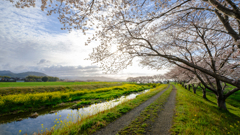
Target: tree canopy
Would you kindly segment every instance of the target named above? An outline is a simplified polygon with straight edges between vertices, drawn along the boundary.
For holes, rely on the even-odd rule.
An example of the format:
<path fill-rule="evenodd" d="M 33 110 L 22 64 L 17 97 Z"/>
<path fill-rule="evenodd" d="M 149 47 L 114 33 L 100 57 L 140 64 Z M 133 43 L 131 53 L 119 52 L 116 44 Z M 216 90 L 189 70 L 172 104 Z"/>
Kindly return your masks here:
<path fill-rule="evenodd" d="M 42 77 L 42 81 L 47 82 L 48 81 L 48 77 L 44 76 L 46 77 Z"/>

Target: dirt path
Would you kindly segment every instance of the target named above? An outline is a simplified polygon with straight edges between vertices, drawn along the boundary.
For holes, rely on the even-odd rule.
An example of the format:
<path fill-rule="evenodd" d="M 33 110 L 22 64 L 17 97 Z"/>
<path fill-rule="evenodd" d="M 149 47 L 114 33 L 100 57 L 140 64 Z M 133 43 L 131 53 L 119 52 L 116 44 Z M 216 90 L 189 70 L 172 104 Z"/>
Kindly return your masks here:
<path fill-rule="evenodd" d="M 139 116 L 142 110 L 143 110 L 149 105 L 153 102 L 163 93 L 170 87 L 168 86 L 167 88 L 160 92 L 143 103 L 129 112 L 124 115 L 115 121 L 111 123 L 104 128 L 99 131 L 98 131 L 93 135 L 114 135 L 118 133 L 118 131 L 125 127 L 126 125 L 130 124 L 132 120 L 133 120 L 138 116 Z"/>
<path fill-rule="evenodd" d="M 158 117 L 155 122 L 152 126 L 151 131 L 150 133 L 147 133 L 147 135 L 170 135 L 169 129 L 171 128 L 172 124 L 172 120 L 173 120 L 175 104 L 176 90 L 175 86 L 173 86 L 172 92 L 170 94 L 168 100 L 165 104 L 162 111 L 159 113 Z"/>

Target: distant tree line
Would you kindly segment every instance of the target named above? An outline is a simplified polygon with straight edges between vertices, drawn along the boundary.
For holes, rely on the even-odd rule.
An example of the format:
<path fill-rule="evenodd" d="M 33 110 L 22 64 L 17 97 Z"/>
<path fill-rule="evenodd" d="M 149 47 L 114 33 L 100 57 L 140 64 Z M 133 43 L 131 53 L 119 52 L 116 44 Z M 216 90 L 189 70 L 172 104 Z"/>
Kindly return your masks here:
<path fill-rule="evenodd" d="M 15 82 L 19 80 L 22 80 L 28 82 L 43 82 L 41 81 L 45 82 L 50 81 L 52 82 L 61 80 L 57 77 L 47 76 L 36 76 L 30 75 L 25 78 L 12 77 L 6 76 L 0 76 L 0 82 Z"/>
<path fill-rule="evenodd" d="M 12 77 L 6 76 L 0 76 L 0 78 L 9 78 L 10 79 Z"/>
<path fill-rule="evenodd" d="M 16 81 L 12 78 L 8 76 L 0 76 L 0 82 L 14 82 Z"/>
<path fill-rule="evenodd" d="M 52 81 L 54 82 L 55 81 L 59 81 L 59 78 L 58 77 L 46 76 L 30 76 L 32 75 L 26 77 L 26 81 L 31 82 L 38 82 L 45 81 L 43 82 Z"/>

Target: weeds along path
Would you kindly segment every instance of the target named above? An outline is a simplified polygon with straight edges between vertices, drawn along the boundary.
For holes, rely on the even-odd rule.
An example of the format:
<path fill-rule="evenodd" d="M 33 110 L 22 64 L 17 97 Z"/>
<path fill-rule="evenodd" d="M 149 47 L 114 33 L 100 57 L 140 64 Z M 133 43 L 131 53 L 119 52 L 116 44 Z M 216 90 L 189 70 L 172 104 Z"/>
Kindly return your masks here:
<path fill-rule="evenodd" d="M 165 89 L 154 96 L 152 97 L 148 100 L 132 110 L 121 117 L 115 121 L 111 123 L 104 128 L 100 130 L 93 134 L 94 135 L 114 135 L 118 133 L 118 131 L 119 131 L 127 125 L 131 123 L 131 121 L 135 119 L 136 117 L 140 115 L 141 111 L 143 110 L 153 102 L 163 93 L 171 86 L 169 84 L 167 88 L 165 88 Z"/>
<path fill-rule="evenodd" d="M 149 133 L 146 134 L 148 135 L 170 135 L 170 133 L 169 131 L 172 125 L 173 118 L 174 114 L 175 103 L 176 99 L 176 89 L 174 85 L 173 84 L 173 88 L 171 94 L 169 96 L 167 101 L 164 106 L 162 111 L 159 113 L 157 118 L 151 128 L 151 132 Z"/>

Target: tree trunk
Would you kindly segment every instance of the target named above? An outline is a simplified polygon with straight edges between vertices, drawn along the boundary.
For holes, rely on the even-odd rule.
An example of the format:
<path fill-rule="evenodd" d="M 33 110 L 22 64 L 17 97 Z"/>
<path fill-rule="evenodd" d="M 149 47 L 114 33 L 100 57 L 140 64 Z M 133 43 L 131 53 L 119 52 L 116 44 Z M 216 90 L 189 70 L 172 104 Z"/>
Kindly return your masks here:
<path fill-rule="evenodd" d="M 194 94 L 196 94 L 196 90 L 198 88 L 194 86 L 194 85 L 193 83 L 192 86 Z"/>
<path fill-rule="evenodd" d="M 194 87 L 193 86 L 193 91 L 195 95 L 196 93 L 196 89 L 198 88 Z"/>
<path fill-rule="evenodd" d="M 225 99 L 219 96 L 217 97 L 218 107 L 223 110 L 227 110 L 226 103 L 225 104 Z"/>
<path fill-rule="evenodd" d="M 202 90 L 203 94 L 203 98 L 206 99 L 207 99 L 206 94 L 206 88 L 203 88 Z"/>
<path fill-rule="evenodd" d="M 218 93 L 217 97 L 218 107 L 223 110 L 227 110 L 226 104 L 225 103 L 225 99 L 224 95 L 220 81 L 216 79 L 217 89 L 217 95 Z"/>

